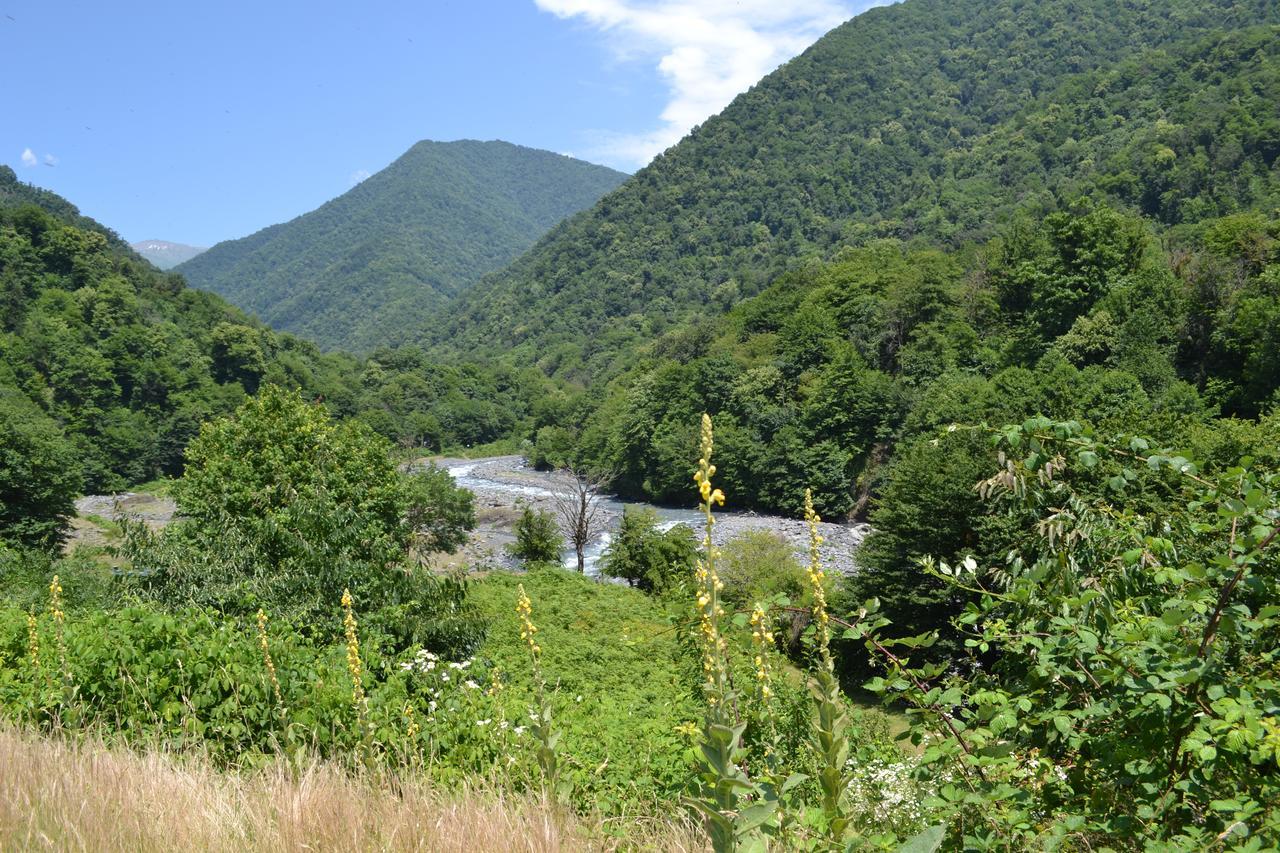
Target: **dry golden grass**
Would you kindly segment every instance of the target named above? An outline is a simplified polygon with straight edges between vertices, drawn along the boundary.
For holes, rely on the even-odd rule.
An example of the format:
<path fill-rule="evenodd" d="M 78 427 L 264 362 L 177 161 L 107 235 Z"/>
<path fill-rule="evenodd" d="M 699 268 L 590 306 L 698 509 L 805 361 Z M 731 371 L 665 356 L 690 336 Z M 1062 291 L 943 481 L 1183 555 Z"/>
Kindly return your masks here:
<path fill-rule="evenodd" d="M 297 772 L 282 764 L 250 773 L 222 772 L 199 760 L 105 746 L 93 740 L 71 742 L 0 728 L 0 850 L 183 851 L 562 851 L 637 849 L 680 851 L 704 850 L 704 841 L 690 825 L 631 821 L 624 842 L 606 836 L 603 823 L 565 814 L 534 798 L 470 786 L 448 791 L 437 790 L 424 783 L 377 784 L 353 777 L 331 764 L 315 763 Z"/>

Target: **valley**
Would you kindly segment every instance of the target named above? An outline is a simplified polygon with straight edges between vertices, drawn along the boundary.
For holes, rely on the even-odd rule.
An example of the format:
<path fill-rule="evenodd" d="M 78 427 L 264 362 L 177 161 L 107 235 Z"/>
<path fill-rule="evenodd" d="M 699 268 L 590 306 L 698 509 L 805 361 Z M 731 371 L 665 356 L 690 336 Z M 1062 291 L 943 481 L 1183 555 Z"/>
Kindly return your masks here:
<path fill-rule="evenodd" d="M 477 25 L 469 4 L 317 15 L 302 23 L 257 7 L 253 63 L 239 62 L 216 9 L 158 41 L 97 21 L 126 50 L 106 63 L 60 47 L 74 32 L 41 21 L 52 96 L 15 91 L 11 112 L 55 141 L 6 139 L 18 158 L 0 169 L 0 765 L 22 769 L 0 779 L 0 849 L 456 849 L 782 851 L 1266 851 L 1280 848 L 1280 5 L 1268 0 L 906 0 L 888 5 L 535 1 Z M 163 66 L 202 98 L 160 98 L 108 114 L 82 99 L 84 78 L 132 91 L 115 70 L 180 45 L 192 59 Z M 140 169 L 135 141 L 173 138 Z M 212 248 L 120 237 L 193 234 Z M 26 12 L 0 21 L 0 40 L 28 25 Z M 123 782 L 95 795 L 100 774 Z"/>

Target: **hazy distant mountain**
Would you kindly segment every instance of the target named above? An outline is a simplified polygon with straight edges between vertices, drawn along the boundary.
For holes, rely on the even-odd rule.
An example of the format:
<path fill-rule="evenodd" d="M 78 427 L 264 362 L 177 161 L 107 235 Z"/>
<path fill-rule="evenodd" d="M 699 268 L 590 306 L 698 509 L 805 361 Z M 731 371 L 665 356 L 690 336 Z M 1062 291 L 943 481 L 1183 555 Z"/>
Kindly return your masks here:
<path fill-rule="evenodd" d="M 193 286 L 217 292 L 276 327 L 306 336 L 326 347 L 364 350 L 405 340 L 409 333 L 436 322 L 435 315 L 449 299 L 526 251 L 557 222 L 592 205 L 627 178 L 626 174 L 557 154 L 497 141 L 420 142 L 385 169 L 312 212 L 238 240 L 221 243 L 179 268 Z"/>
<path fill-rule="evenodd" d="M 167 270 L 208 250 L 204 247 L 198 247 L 161 240 L 152 239 L 132 243 L 131 247 L 158 268 Z"/>

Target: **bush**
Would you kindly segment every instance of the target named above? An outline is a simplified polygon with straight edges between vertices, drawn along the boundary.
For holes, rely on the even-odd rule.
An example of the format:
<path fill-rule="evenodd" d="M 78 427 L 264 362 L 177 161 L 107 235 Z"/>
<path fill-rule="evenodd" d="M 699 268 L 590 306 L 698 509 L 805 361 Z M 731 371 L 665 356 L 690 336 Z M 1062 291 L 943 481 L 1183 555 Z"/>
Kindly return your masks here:
<path fill-rule="evenodd" d="M 348 588 L 358 600 L 377 602 L 427 626 L 438 615 L 451 648 L 474 643 L 475 626 L 464 626 L 466 612 L 459 593 L 408 562 L 409 548 L 417 535 L 432 546 L 455 547 L 474 520 L 470 495 L 455 488 L 445 472 L 436 469 L 406 480 L 396 469 L 389 444 L 358 422 L 333 423 L 322 406 L 305 403 L 298 394 L 267 385 L 232 416 L 206 424 L 189 448 L 186 473 L 172 488 L 184 518 L 158 535 L 137 524 L 126 524 L 126 550 L 141 578 L 141 590 L 172 606 L 201 605 L 229 615 L 251 615 L 261 607 L 289 616 L 310 631 L 337 632 L 335 598 Z M 435 631 L 437 626 L 393 631 L 405 643 Z"/>
<path fill-rule="evenodd" d="M 467 541 L 470 532 L 475 526 L 474 496 L 470 491 L 457 487 L 450 473 L 429 462 L 425 468 L 406 476 L 407 522 L 414 535 L 417 548 L 424 552 L 440 552 L 453 553 Z"/>
<path fill-rule="evenodd" d="M 625 580 L 632 586 L 647 591 L 664 591 L 679 585 L 691 576 L 694 561 L 696 557 L 696 546 L 692 532 L 686 525 L 678 525 L 665 532 L 657 530 L 658 518 L 656 512 L 648 508 L 636 509 L 628 507 L 624 512 L 619 528 L 604 555 L 602 570 L 605 575 Z"/>
<path fill-rule="evenodd" d="M 7 540 L 28 547 L 55 549 L 63 540 L 68 520 L 75 514 L 74 501 L 81 487 L 80 470 L 73 447 L 56 424 L 17 392 L 0 387 L 0 541 Z"/>
<path fill-rule="evenodd" d="M 9 548 L 0 545 L 0 601 L 24 610 L 44 610 L 47 604 L 51 579 L 57 573 L 63 590 L 63 609 L 70 611 L 109 608 L 118 604 L 124 591 L 111 569 L 89 556 L 81 548 L 68 557 L 56 558 L 46 551 Z"/>
<path fill-rule="evenodd" d="M 516 525 L 516 541 L 509 548 L 509 552 L 515 557 L 527 563 L 548 563 L 559 564 L 565 542 L 553 514 L 526 505 Z"/>
<path fill-rule="evenodd" d="M 805 573 L 796 558 L 792 544 L 775 533 L 765 530 L 747 530 L 726 542 L 722 550 L 722 560 L 719 564 L 719 574 L 723 585 L 722 598 L 737 608 L 751 607 L 755 601 L 766 601 L 780 594 L 798 603 L 806 594 Z"/>

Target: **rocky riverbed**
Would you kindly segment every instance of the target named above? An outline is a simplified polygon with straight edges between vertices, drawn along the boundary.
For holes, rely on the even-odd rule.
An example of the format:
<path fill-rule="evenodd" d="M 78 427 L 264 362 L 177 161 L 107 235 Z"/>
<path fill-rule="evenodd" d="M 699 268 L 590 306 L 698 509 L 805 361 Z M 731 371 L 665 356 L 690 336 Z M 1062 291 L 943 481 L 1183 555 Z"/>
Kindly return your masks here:
<path fill-rule="evenodd" d="M 524 505 L 554 512 L 553 492 L 564 485 L 564 475 L 537 471 L 527 466 L 519 455 L 468 460 L 452 458 L 435 458 L 434 463 L 449 471 L 459 484 L 476 494 L 477 529 L 459 561 L 511 567 L 512 561 L 506 554 L 506 546 L 514 541 L 514 525 Z M 807 562 L 808 530 L 803 520 L 746 512 L 717 512 L 713 538 L 718 546 L 749 530 L 766 530 L 789 540 L 802 563 Z M 701 531 L 701 515 L 693 505 L 686 508 L 657 506 L 623 501 L 611 496 L 601 496 L 602 510 L 608 531 L 596 539 L 588 550 L 588 571 L 593 573 L 596 563 L 610 541 L 610 533 L 616 529 L 626 507 L 649 507 L 657 513 L 664 527 L 682 523 Z M 824 541 L 821 550 L 825 565 L 831 570 L 847 574 L 856 570 L 855 552 L 871 528 L 865 524 L 844 525 L 824 522 L 820 526 Z M 566 563 L 572 562 L 572 554 L 565 554 Z"/>

